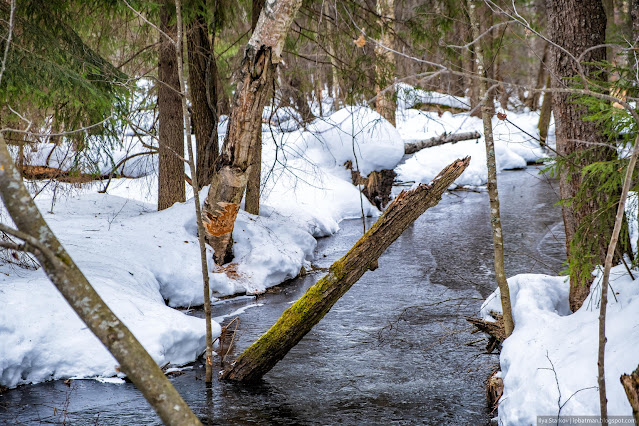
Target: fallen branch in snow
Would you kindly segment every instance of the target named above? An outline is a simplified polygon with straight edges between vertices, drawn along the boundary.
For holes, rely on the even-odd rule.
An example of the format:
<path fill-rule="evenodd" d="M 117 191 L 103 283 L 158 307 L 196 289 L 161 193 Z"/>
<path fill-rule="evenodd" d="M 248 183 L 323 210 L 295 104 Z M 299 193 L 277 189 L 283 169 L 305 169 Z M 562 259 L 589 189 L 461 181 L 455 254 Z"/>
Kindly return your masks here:
<path fill-rule="evenodd" d="M 489 321 L 478 318 L 466 318 L 467 321 L 476 327 L 476 330 L 472 333 L 480 331 L 487 334 L 490 338 L 487 344 L 486 349 L 488 353 L 492 352 L 498 343 L 502 343 L 506 337 L 502 315 L 492 311 L 489 313 L 496 321 Z"/>
<path fill-rule="evenodd" d="M 390 245 L 423 213 L 429 208 L 438 204 L 442 194 L 461 174 L 467 167 L 470 161 L 470 156 L 453 163 L 440 172 L 430 185 L 422 184 L 411 190 L 402 192 L 397 196 L 378 220 L 347 254 L 333 264 L 329 269 L 329 273 L 308 289 L 304 296 L 285 311 L 277 322 L 263 335 L 240 355 L 230 368 L 221 373 L 221 379 L 248 382 L 258 380 L 271 369 L 316 325 L 331 308 L 376 261 Z"/>
<path fill-rule="evenodd" d="M 448 143 L 454 143 L 466 140 L 477 139 L 481 137 L 480 133 L 476 131 L 472 132 L 469 132 L 453 134 L 449 134 L 445 133 L 439 136 L 420 141 L 408 143 L 404 144 L 405 150 L 405 154 L 413 154 L 423 149 L 441 145 Z"/>
<path fill-rule="evenodd" d="M 634 419 L 636 424 L 639 424 L 639 366 L 638 368 L 629 375 L 624 374 L 619 378 L 625 390 L 628 399 L 632 408 L 633 412 Z"/>

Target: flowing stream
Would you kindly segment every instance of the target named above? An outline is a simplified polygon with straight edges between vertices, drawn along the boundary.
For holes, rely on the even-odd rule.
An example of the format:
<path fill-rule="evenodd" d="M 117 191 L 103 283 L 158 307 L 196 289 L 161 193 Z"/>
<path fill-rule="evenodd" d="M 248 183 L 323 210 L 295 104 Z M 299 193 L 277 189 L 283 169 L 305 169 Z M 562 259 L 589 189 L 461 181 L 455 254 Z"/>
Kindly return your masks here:
<path fill-rule="evenodd" d="M 465 317 L 475 315 L 483 299 L 494 290 L 492 241 L 487 192 L 457 191 L 445 195 L 439 205 L 427 211 L 380 257 L 378 270 L 367 272 L 324 318 L 258 385 L 240 385 L 215 381 L 207 393 L 202 365 L 197 363 L 172 379 L 174 385 L 205 424 L 237 425 L 254 424 L 348 424 L 367 425 L 380 424 L 485 425 L 492 417 L 486 406 L 484 381 L 498 364 L 498 356 L 483 354 L 486 341 L 474 342 L 484 336 L 471 333 Z M 67 385 L 62 380 L 17 388 L 0 395 L 0 424 L 34 424 L 43 423 L 140 425 L 160 424 L 156 415 L 132 384 L 111 384 L 88 380 L 74 380 Z M 520 273 L 558 274 L 565 258 L 560 208 L 554 205 L 558 198 L 558 185 L 537 174 L 537 168 L 505 172 L 498 175 L 508 277 Z M 216 303 L 212 313 L 228 322 L 240 312 L 234 351 L 226 357 L 229 362 L 260 335 L 324 273 L 317 272 L 279 286 L 258 297 L 243 296 Z M 362 220 L 342 221 L 339 234 L 319 241 L 314 265 L 324 269 L 344 254 L 362 234 Z"/>

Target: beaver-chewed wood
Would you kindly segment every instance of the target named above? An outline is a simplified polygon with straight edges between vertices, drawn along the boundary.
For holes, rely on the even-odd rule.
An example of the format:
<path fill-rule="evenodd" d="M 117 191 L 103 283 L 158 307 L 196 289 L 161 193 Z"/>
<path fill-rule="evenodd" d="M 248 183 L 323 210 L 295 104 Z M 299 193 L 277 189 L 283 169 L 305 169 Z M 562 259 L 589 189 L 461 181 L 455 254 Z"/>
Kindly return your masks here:
<path fill-rule="evenodd" d="M 323 317 L 339 299 L 369 268 L 373 269 L 379 257 L 422 213 L 439 202 L 443 193 L 461 174 L 467 167 L 470 161 L 470 156 L 449 165 L 428 185 L 422 184 L 408 191 L 403 191 L 397 196 L 378 220 L 347 254 L 330 267 L 328 274 L 307 290 L 305 295 L 284 312 L 278 321 L 263 335 L 240 355 L 232 365 L 221 373 L 221 378 L 230 380 L 246 382 L 258 380 L 279 362 Z"/>

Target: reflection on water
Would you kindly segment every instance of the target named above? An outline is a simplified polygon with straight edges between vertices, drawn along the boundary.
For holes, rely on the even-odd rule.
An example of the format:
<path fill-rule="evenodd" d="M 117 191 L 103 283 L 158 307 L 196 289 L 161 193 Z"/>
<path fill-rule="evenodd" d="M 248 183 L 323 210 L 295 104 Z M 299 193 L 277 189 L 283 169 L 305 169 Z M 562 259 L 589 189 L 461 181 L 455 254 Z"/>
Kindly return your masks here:
<path fill-rule="evenodd" d="M 378 270 L 366 273 L 326 316 L 259 384 L 247 386 L 214 381 L 208 393 L 203 382 L 203 369 L 200 363 L 171 380 L 205 424 L 452 424 L 486 424 L 490 417 L 484 401 L 484 381 L 498 360 L 496 355 L 481 355 L 483 344 L 465 345 L 481 336 L 469 334 L 465 317 L 475 314 L 481 302 L 495 287 L 492 266 L 492 238 L 488 218 L 487 193 L 463 191 L 445 195 L 441 203 L 428 211 L 392 245 L 380 259 Z M 118 385 L 76 380 L 69 387 L 60 381 L 10 390 L 0 397 L 0 421 L 9 424 L 67 421 L 72 424 L 160 424 L 151 408 L 131 384 Z M 507 275 L 530 272 L 554 274 L 559 271 L 565 255 L 559 208 L 554 206 L 557 196 L 552 184 L 531 169 L 499 174 Z M 258 303 L 263 305 L 245 310 L 241 315 L 235 355 L 262 334 L 321 274 L 312 274 L 281 286 L 258 298 L 246 297 L 217 304 L 213 310 L 213 316 L 223 316 L 243 307 Z M 340 233 L 319 242 L 316 266 L 326 267 L 346 252 L 361 235 L 361 220 L 343 221 Z"/>

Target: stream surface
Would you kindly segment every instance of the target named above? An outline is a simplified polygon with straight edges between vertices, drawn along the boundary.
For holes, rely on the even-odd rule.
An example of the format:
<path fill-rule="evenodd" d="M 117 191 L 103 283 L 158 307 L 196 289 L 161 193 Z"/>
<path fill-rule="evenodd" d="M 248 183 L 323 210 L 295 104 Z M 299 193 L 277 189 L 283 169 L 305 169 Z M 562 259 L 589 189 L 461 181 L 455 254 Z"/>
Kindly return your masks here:
<path fill-rule="evenodd" d="M 367 272 L 310 333 L 257 385 L 239 385 L 214 381 L 208 395 L 203 381 L 204 369 L 199 362 L 170 380 L 205 424 L 237 425 L 254 424 L 330 425 L 335 424 L 374 425 L 400 424 L 487 425 L 491 417 L 485 402 L 485 380 L 498 365 L 498 356 L 483 354 L 486 341 L 466 345 L 484 336 L 472 333 L 464 317 L 476 315 L 482 300 L 494 290 L 493 256 L 487 192 L 457 191 L 445 195 L 439 205 L 427 211 L 380 257 L 378 270 Z M 36 424 L 43 423 L 139 425 L 161 424 L 155 413 L 132 384 L 103 384 L 93 380 L 72 380 L 69 387 L 62 380 L 17 388 L 0 395 L 0 424 Z M 554 205 L 558 198 L 558 185 L 537 174 L 536 167 L 500 173 L 499 182 L 508 277 L 521 273 L 558 274 L 565 258 L 560 208 Z M 213 317 L 225 316 L 225 324 L 241 310 L 234 351 L 227 357 L 228 362 L 266 331 L 303 292 L 324 274 L 319 272 L 290 281 L 258 297 L 243 296 L 214 304 Z M 346 220 L 337 235 L 319 240 L 314 266 L 325 268 L 344 254 L 362 234 L 362 220 Z"/>

